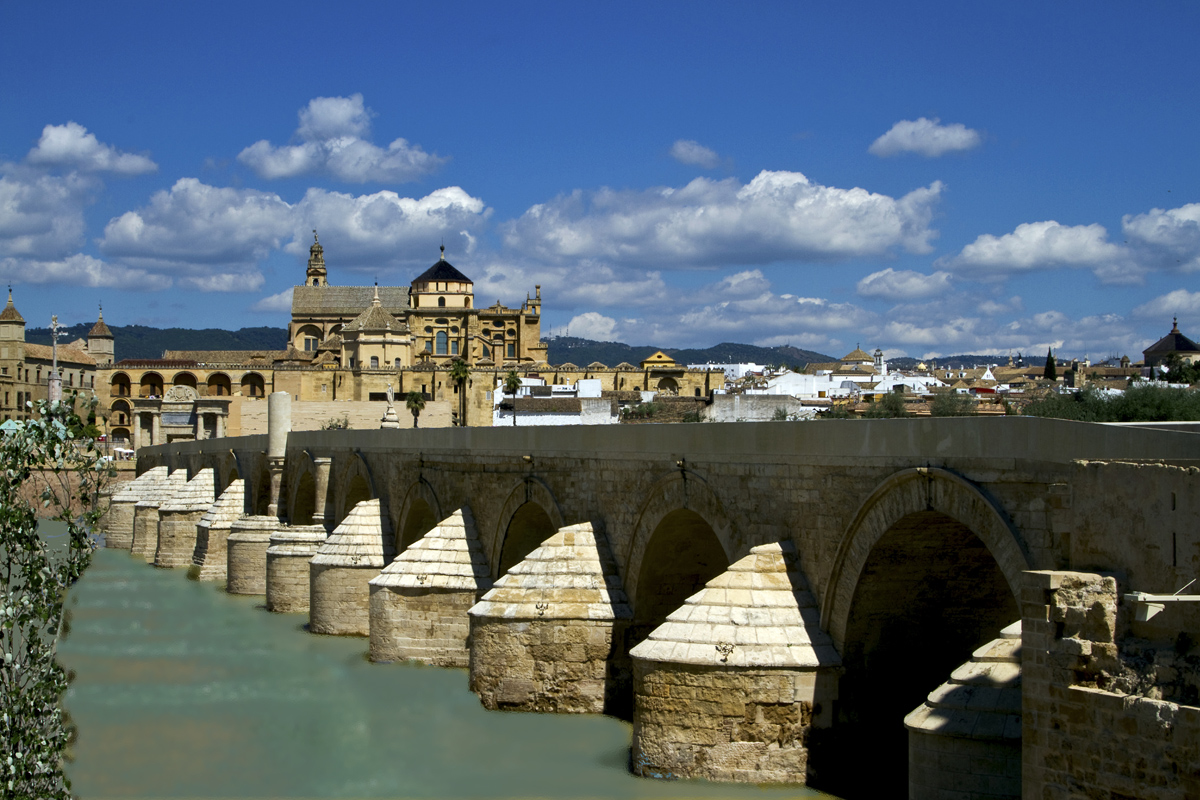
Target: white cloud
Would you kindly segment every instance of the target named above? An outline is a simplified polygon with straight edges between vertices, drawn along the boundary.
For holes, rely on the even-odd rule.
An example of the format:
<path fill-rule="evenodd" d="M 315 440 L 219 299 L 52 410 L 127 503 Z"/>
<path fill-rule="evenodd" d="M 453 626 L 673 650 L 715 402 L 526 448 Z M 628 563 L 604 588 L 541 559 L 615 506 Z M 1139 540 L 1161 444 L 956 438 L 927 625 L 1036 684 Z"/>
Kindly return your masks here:
<path fill-rule="evenodd" d="M 699 166 L 706 169 L 712 169 L 719 165 L 720 159 L 717 153 L 695 141 L 681 139 L 674 142 L 669 152 L 670 156 L 682 164 Z"/>
<path fill-rule="evenodd" d="M 79 247 L 84 238 L 85 224 L 83 211 L 95 186 L 94 182 L 75 173 L 57 176 L 10 164 L 4 166 L 4 174 L 0 175 L 0 256 L 23 256 L 38 259 L 54 259 L 64 257 Z"/>
<path fill-rule="evenodd" d="M 904 300 L 943 294 L 951 288 L 950 273 L 940 271 L 927 275 L 915 271 L 886 269 L 872 273 L 859 281 L 856 287 L 858 295 L 865 297 L 876 297 L 895 300 Z"/>
<path fill-rule="evenodd" d="M 1024 307 L 1022 297 L 1014 295 L 1006 301 L 999 301 L 991 299 L 984 300 L 978 304 L 977 309 L 980 313 L 986 316 L 995 316 L 1000 314 L 1018 312 L 1022 311 Z"/>
<path fill-rule="evenodd" d="M 904 153 L 915 153 L 928 157 L 937 157 L 949 152 L 970 150 L 978 146 L 983 140 L 978 132 L 959 123 L 941 125 L 940 120 L 922 117 L 915 121 L 903 120 L 894 124 L 891 129 L 874 141 L 868 150 L 871 154 L 882 157 L 889 157 Z"/>
<path fill-rule="evenodd" d="M 1200 203 L 1195 203 L 1168 210 L 1155 208 L 1146 213 L 1135 215 L 1125 215 L 1122 220 L 1122 228 L 1126 237 L 1146 260 L 1161 268 L 1174 269 L 1189 272 L 1200 270 Z"/>
<path fill-rule="evenodd" d="M 102 253 L 131 266 L 178 279 L 183 286 L 203 291 L 248 291 L 260 288 L 264 280 L 257 266 L 292 231 L 294 216 L 292 207 L 275 195 L 254 190 L 212 187 L 194 178 L 181 178 L 169 190 L 155 193 L 146 207 L 125 213 L 109 222 L 99 243 Z"/>
<path fill-rule="evenodd" d="M 251 306 L 251 311 L 256 311 L 272 313 L 290 313 L 292 305 L 293 286 L 288 288 L 276 294 L 262 298 Z"/>
<path fill-rule="evenodd" d="M 1177 315 L 1187 318 L 1200 318 L 1200 292 L 1192 292 L 1181 288 L 1155 298 L 1136 307 L 1133 311 L 1133 316 L 1148 319 L 1164 320 Z"/>
<path fill-rule="evenodd" d="M 566 328 L 566 335 L 601 341 L 613 341 L 617 327 L 616 319 L 604 316 L 596 312 L 586 312 L 571 319 Z"/>
<path fill-rule="evenodd" d="M 1008 275 L 1041 269 L 1063 267 L 1089 267 L 1105 283 L 1126 283 L 1140 280 L 1143 269 L 1132 260 L 1127 250 L 1108 241 L 1106 228 L 1098 224 L 1066 226 L 1054 221 L 1019 224 L 1013 232 L 998 237 L 990 234 L 982 234 L 953 258 L 939 259 L 938 264 L 981 279 L 1002 279 Z"/>
<path fill-rule="evenodd" d="M 83 126 L 71 121 L 63 125 L 46 125 L 37 144 L 27 155 L 27 161 L 34 165 L 75 169 L 85 172 L 111 172 L 123 175 L 136 175 L 157 171 L 158 165 L 146 156 L 123 152 L 101 142 Z"/>
<path fill-rule="evenodd" d="M 416 180 L 437 170 L 447 159 L 426 152 L 418 145 L 413 145 L 403 138 L 397 138 L 384 149 L 368 141 L 371 111 L 364 106 L 361 93 L 347 97 L 315 97 L 299 114 L 300 124 L 296 132 L 299 144 L 275 147 L 264 139 L 246 148 L 237 157 L 264 179 L 283 178 L 324 171 L 333 177 L 346 182 L 406 182 Z"/>
<path fill-rule="evenodd" d="M 0 258 L 0 280 L 29 284 L 60 284 L 101 288 L 114 288 L 132 290 L 155 290 L 168 288 L 171 284 L 170 279 L 144 271 L 107 263 L 85 254 L 75 254 L 62 259 L 42 260 L 19 258 Z"/>
<path fill-rule="evenodd" d="M 550 261 L 596 258 L 615 264 L 682 268 L 740 264 L 763 264 L 787 260 L 825 260 L 884 254 L 901 247 L 916 253 L 928 252 L 935 232 L 929 228 L 933 208 L 943 188 L 939 181 L 897 199 L 859 189 L 841 189 L 813 183 L 800 173 L 763 171 L 745 186 L 733 179 L 717 181 L 699 177 L 682 188 L 660 188 L 641 191 L 615 191 L 607 188 L 588 193 L 579 191 L 533 207 L 504 227 L 504 243 L 513 250 Z"/>
<path fill-rule="evenodd" d="M 374 268 L 433 263 L 438 259 L 438 244 L 444 239 L 448 246 L 447 258 L 453 263 L 458 254 L 470 252 L 475 242 L 468 231 L 482 227 L 491 212 L 481 199 L 473 197 L 456 185 L 435 190 L 423 198 L 403 197 L 391 191 L 382 191 L 367 195 L 354 195 L 311 188 L 296 206 L 292 241 L 286 251 L 302 257 L 307 256 L 311 229 L 317 229 L 327 247 L 326 257 L 331 268 Z"/>

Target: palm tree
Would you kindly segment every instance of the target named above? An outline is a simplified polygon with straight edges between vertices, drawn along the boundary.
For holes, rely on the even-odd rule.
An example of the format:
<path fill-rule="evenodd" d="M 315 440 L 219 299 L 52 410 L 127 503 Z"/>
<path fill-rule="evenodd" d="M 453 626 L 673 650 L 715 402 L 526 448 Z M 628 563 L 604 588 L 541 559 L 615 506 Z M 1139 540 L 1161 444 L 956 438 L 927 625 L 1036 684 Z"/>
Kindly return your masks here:
<path fill-rule="evenodd" d="M 472 372 L 464 359 L 457 358 L 450 364 L 449 377 L 458 386 L 459 404 L 460 408 L 458 418 L 460 426 L 466 426 L 466 400 L 465 391 L 467 380 Z"/>
<path fill-rule="evenodd" d="M 503 385 L 504 391 L 512 396 L 513 400 L 513 425 L 516 426 L 516 405 L 517 393 L 521 387 L 521 378 L 515 370 L 511 370 L 505 375 Z"/>
<path fill-rule="evenodd" d="M 413 416 L 413 424 L 414 428 L 418 427 L 418 416 L 425 407 L 425 400 L 422 392 L 413 390 L 406 395 L 406 406 Z"/>

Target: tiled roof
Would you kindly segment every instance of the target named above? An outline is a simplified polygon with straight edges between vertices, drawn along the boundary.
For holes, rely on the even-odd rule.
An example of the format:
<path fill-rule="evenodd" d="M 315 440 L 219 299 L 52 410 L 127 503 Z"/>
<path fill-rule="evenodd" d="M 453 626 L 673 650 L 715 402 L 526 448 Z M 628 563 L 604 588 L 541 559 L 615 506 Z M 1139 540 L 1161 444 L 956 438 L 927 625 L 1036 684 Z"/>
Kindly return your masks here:
<path fill-rule="evenodd" d="M 13 304 L 11 288 L 10 287 L 7 303 L 0 315 L 0 322 L 23 322 L 25 321 Z"/>
<path fill-rule="evenodd" d="M 374 586 L 399 587 L 411 589 L 462 590 L 479 592 L 492 587 L 487 561 L 477 535 L 474 520 L 469 509 L 465 506 L 444 520 L 393 560 L 370 584 Z"/>
<path fill-rule="evenodd" d="M 343 332 L 366 331 L 381 331 L 408 332 L 408 325 L 383 309 L 381 305 L 371 305 L 352 321 L 344 326 Z"/>
<path fill-rule="evenodd" d="M 857 349 L 842 357 L 841 361 L 845 362 L 849 361 L 854 362 L 873 362 L 873 357 L 860 348 L 856 348 Z"/>
<path fill-rule="evenodd" d="M 90 330 L 88 334 L 88 338 L 114 338 L 112 333 L 104 321 L 101 312 L 96 323 Z"/>
<path fill-rule="evenodd" d="M 413 284 L 438 281 L 447 282 L 453 282 L 472 283 L 471 279 L 467 277 L 443 258 L 436 263 L 423 273 L 413 280 Z"/>
<path fill-rule="evenodd" d="M 359 502 L 322 545 L 312 560 L 312 564 L 346 567 L 371 567 L 382 568 L 390 561 L 394 553 L 392 532 L 389 520 L 381 512 L 380 499 Z"/>
<path fill-rule="evenodd" d="M 96 360 L 85 352 L 68 346 L 60 345 L 57 349 L 57 359 L 59 363 L 78 364 L 90 366 L 95 366 Z M 52 346 L 26 343 L 24 347 L 26 360 L 34 358 L 52 361 L 53 357 Z"/>
<path fill-rule="evenodd" d="M 642 642 L 631 650 L 631 656 L 654 661 L 736 667 L 821 667 L 840 666 L 841 660 L 829 635 L 820 629 L 820 612 L 797 563 L 798 559 L 793 545 L 786 541 L 752 548 L 749 555 L 730 566 L 728 570 L 707 583 L 701 591 L 691 596 Z"/>
<path fill-rule="evenodd" d="M 207 511 L 214 504 L 215 494 L 215 482 L 214 473 L 211 468 L 203 469 L 182 488 L 160 507 L 160 511 L 181 512 Z"/>
<path fill-rule="evenodd" d="M 1148 356 L 1152 354 L 1176 352 L 1185 353 L 1200 352 L 1200 346 L 1179 331 L 1176 323 L 1168 334 L 1143 351 L 1144 355 Z"/>
<path fill-rule="evenodd" d="M 352 287 L 336 286 L 315 287 L 309 286 L 297 286 L 293 288 L 292 307 L 292 316 L 321 315 L 337 315 L 347 317 L 357 316 L 371 305 L 375 287 L 371 286 Z M 395 316 L 403 316 L 409 308 L 409 288 L 380 286 L 378 290 L 383 308 Z"/>

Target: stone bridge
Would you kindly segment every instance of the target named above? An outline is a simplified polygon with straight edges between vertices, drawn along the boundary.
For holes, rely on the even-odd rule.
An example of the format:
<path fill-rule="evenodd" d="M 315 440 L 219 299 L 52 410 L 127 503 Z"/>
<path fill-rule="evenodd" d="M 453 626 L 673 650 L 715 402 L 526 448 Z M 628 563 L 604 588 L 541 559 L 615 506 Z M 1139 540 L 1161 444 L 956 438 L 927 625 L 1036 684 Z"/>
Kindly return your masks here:
<path fill-rule="evenodd" d="M 1030 574 L 1098 573 L 1115 578 L 1123 591 L 1172 592 L 1200 573 L 1200 436 L 1185 426 L 1135 427 L 1016 417 L 579 427 L 290 432 L 285 443 L 260 436 L 168 444 L 139 450 L 139 474 L 161 465 L 193 476 L 211 468 L 217 497 L 237 479 L 244 481 L 244 512 L 333 531 L 364 501 L 377 500 L 388 553 L 404 553 L 458 509 L 468 509 L 491 586 L 558 532 L 585 528 L 607 543 L 628 613 L 607 657 L 613 663 L 626 663 L 632 648 L 714 581 L 781 553 L 797 597 L 811 598 L 811 609 L 800 608 L 808 642 L 830 641 L 840 662 L 792 724 L 793 733 L 813 755 L 792 765 L 817 785 L 851 797 L 868 791 L 855 781 L 890 774 L 902 794 L 907 764 L 913 796 L 935 796 L 920 787 L 953 783 L 925 773 L 921 747 L 907 745 L 904 718 L 1005 627 L 1054 605 L 1045 586 L 1030 594 Z M 671 757 L 680 772 L 746 780 L 776 780 L 788 770 L 740 765 L 734 749 L 723 751 L 726 766 L 686 769 L 695 754 L 713 741 L 681 741 L 664 748 L 640 744 L 670 712 L 650 690 L 654 675 L 634 669 L 634 693 L 662 713 L 655 724 L 635 716 L 635 768 L 651 773 Z M 711 702 L 712 730 L 779 752 L 789 745 L 771 704 L 721 709 Z M 1024 771 L 1026 792 L 1067 778 L 1051 775 L 1036 732 L 1045 724 L 1027 685 L 1024 690 Z M 1019 754 L 986 774 L 1020 783 L 1020 734 L 1009 724 L 1008 738 Z M 673 679 L 677 698 L 686 683 L 693 707 L 718 683 Z M 1161 638 L 1198 621 L 1172 612 L 1162 628 L 1138 633 Z M 658 760 L 637 764 L 639 746 Z M 714 668 L 738 663 L 727 651 Z M 866 752 L 875 768 L 862 769 Z"/>

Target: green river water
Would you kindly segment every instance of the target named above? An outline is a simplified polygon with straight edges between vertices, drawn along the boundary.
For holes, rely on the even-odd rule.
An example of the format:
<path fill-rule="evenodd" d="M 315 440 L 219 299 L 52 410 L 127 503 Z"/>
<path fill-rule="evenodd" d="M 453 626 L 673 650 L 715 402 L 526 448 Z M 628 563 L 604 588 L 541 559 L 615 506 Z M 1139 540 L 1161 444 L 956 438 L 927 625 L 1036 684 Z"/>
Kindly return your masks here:
<path fill-rule="evenodd" d="M 609 717 L 488 712 L 468 690 L 466 671 L 401 664 L 370 664 L 364 639 L 320 636 L 305 632 L 306 615 L 268 614 L 260 597 L 232 596 L 213 584 L 187 580 L 183 570 L 158 570 L 121 551 L 100 550 L 68 601 L 73 614 L 71 632 L 60 648 L 61 661 L 78 673 L 64 703 L 80 730 L 73 763 L 67 769 L 79 797 L 398 798 L 402 797 L 755 798 L 823 797 L 806 789 L 638 779 L 627 770 L 630 725 Z"/>

